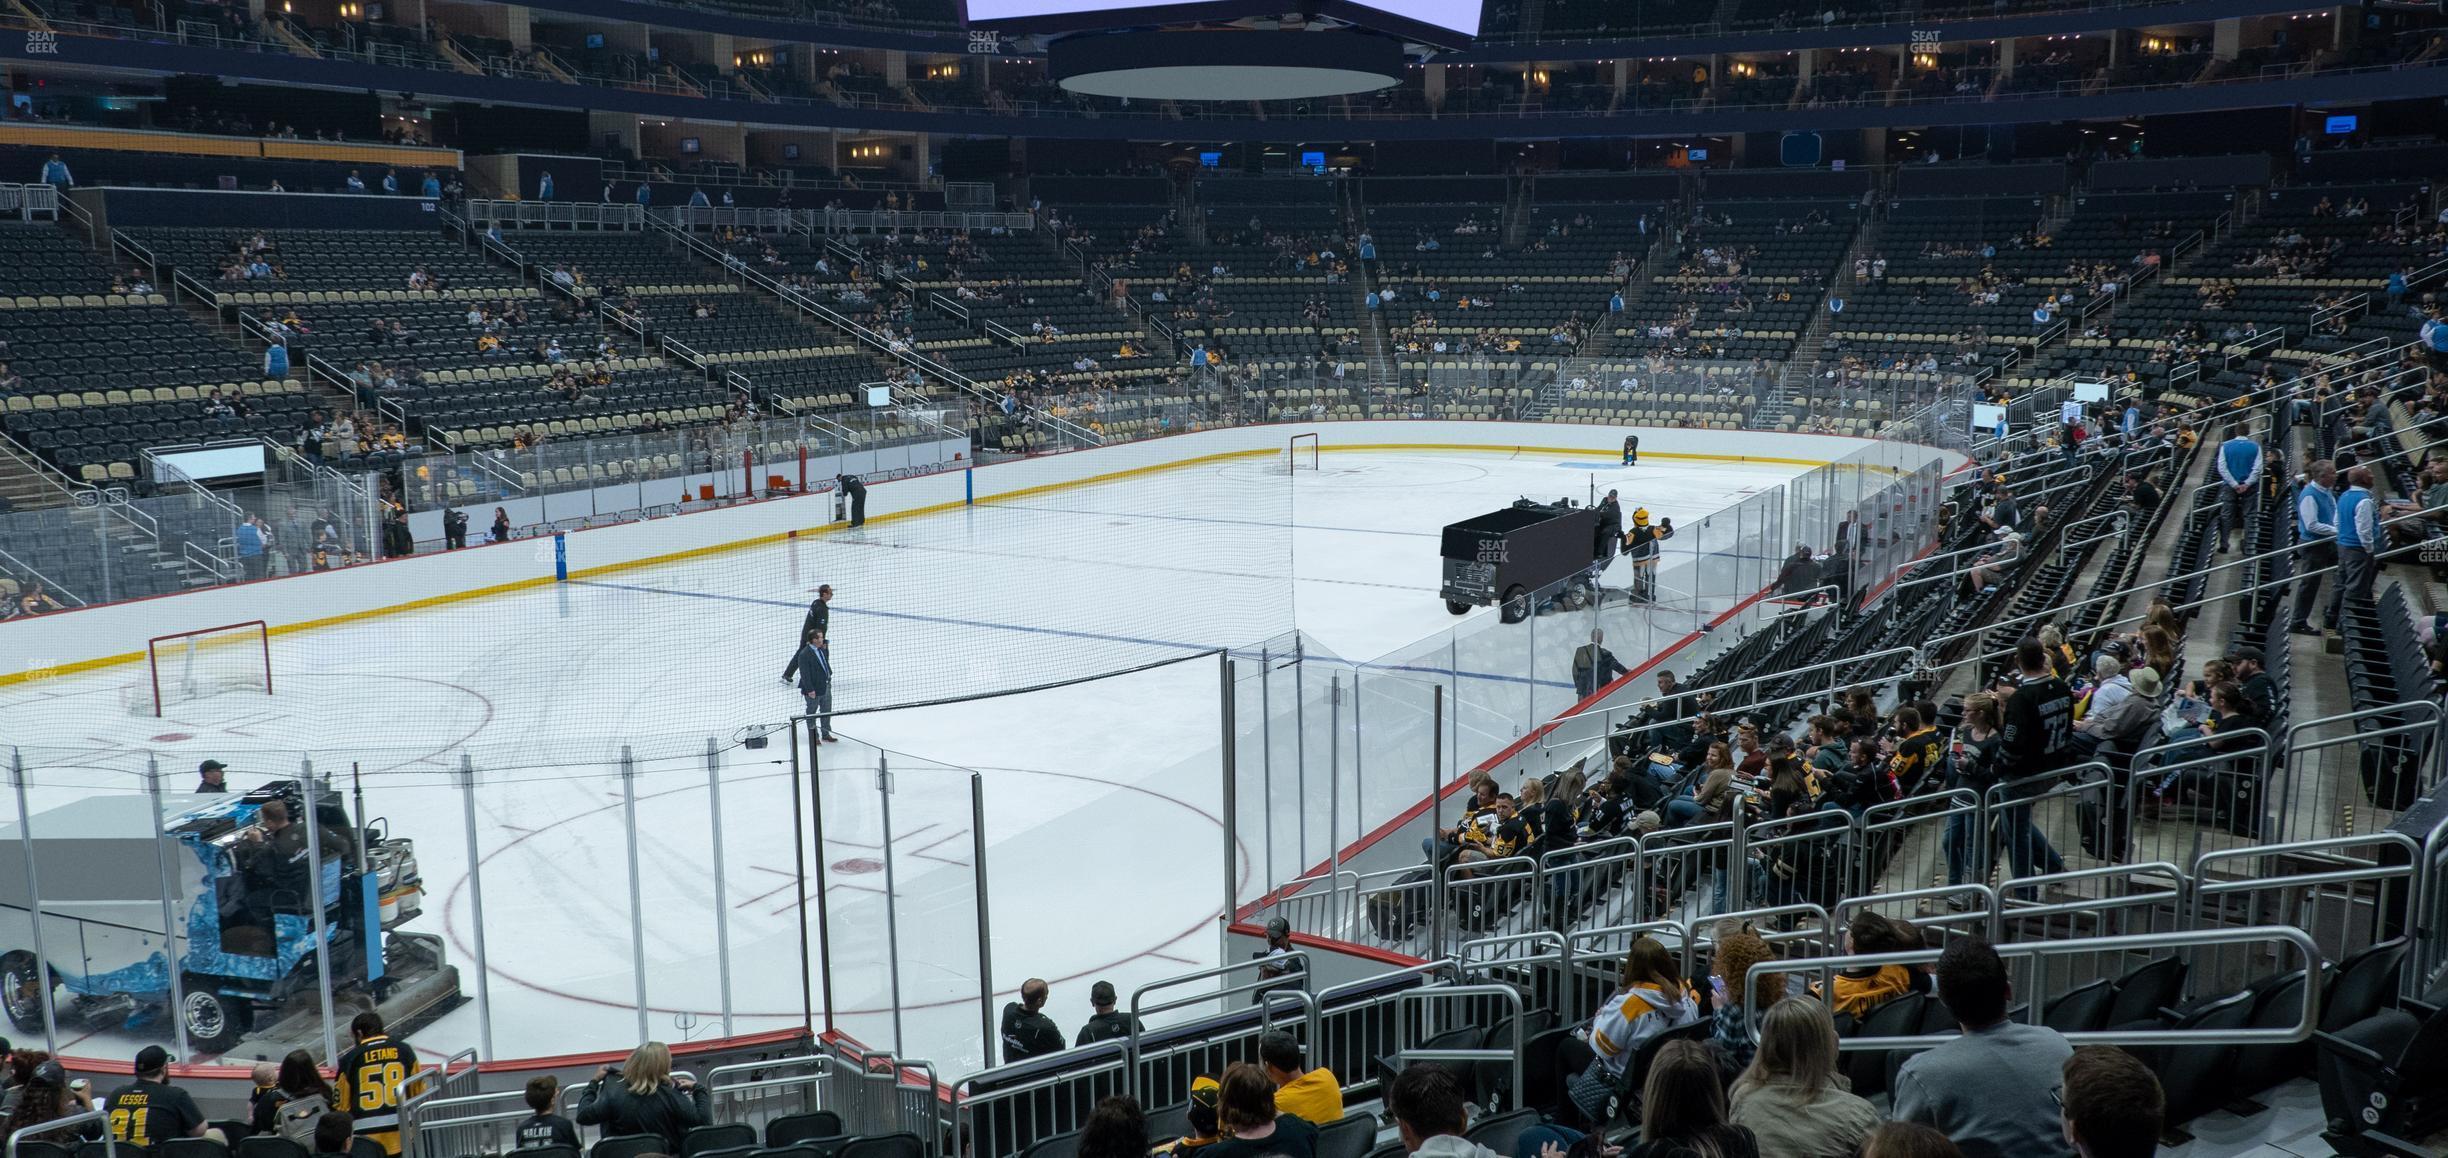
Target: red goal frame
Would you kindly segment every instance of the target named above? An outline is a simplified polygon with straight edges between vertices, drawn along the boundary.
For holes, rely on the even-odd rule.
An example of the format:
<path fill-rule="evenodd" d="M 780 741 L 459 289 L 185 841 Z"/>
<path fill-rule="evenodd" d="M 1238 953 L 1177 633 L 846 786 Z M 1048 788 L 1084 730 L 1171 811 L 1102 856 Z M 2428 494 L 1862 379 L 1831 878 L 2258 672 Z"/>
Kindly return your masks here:
<path fill-rule="evenodd" d="M 263 666 L 263 684 L 266 695 L 274 691 L 268 641 L 268 622 L 261 620 L 250 620 L 155 636 L 147 639 L 146 652 L 149 685 L 152 696 L 152 714 L 157 718 L 163 716 L 164 706 L 160 657 L 162 644 L 192 639 L 196 637 L 247 629 L 254 629 Z"/>

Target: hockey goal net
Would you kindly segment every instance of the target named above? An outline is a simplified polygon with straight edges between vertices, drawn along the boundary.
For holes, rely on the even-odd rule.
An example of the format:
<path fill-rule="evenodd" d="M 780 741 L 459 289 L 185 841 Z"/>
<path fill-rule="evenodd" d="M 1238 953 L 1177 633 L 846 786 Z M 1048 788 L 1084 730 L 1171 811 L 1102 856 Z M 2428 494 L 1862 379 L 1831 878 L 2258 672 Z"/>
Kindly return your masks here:
<path fill-rule="evenodd" d="M 1320 468 L 1321 450 L 1319 436 L 1315 433 L 1298 433 L 1290 436 L 1280 458 L 1275 466 L 1276 472 L 1288 474 L 1297 471 L 1314 471 Z"/>
<path fill-rule="evenodd" d="M 231 692 L 250 692 L 268 695 L 273 691 L 266 622 L 259 620 L 157 636 L 147 641 L 146 671 L 125 689 L 124 700 L 130 713 L 160 717 L 169 705 Z"/>

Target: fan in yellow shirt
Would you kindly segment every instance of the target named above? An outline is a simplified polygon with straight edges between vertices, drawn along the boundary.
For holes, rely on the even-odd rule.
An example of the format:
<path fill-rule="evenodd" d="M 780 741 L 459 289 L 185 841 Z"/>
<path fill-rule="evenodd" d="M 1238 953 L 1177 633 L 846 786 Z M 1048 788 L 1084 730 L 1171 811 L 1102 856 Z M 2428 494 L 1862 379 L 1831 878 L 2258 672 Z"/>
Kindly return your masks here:
<path fill-rule="evenodd" d="M 1263 1034 L 1258 1041 L 1259 1060 L 1268 1075 L 1277 1085 L 1275 1102 L 1278 1110 L 1319 1125 L 1331 1124 L 1344 1118 L 1344 1108 L 1339 1082 L 1331 1071 L 1322 1067 L 1304 1070 L 1301 1046 L 1290 1034 L 1276 1031 Z"/>

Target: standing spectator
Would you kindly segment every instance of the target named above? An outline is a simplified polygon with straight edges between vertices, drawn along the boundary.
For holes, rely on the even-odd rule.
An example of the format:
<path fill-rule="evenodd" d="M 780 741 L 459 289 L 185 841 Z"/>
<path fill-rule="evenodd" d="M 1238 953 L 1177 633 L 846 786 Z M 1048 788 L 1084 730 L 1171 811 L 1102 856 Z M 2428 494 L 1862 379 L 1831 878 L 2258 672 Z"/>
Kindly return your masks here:
<path fill-rule="evenodd" d="M 2337 619 L 2334 593 L 2340 586 L 2334 582 L 2332 605 L 2321 628 L 2315 628 L 2309 616 L 2322 582 L 2320 571 L 2338 564 L 2338 499 L 2335 494 L 2336 467 L 2326 459 L 2311 462 L 2296 501 L 2296 527 L 2299 550 L 2295 565 L 2295 588 L 2289 630 L 2296 634 L 2318 634 Z"/>
<path fill-rule="evenodd" d="M 1000 1032 L 1004 1063 L 1008 1063 L 1059 1051 L 1064 1048 L 1062 1035 L 1051 1018 L 1042 1012 L 1050 996 L 1050 987 L 1044 979 L 1030 978 L 1021 985 L 1019 1001 L 1007 1003 L 1002 1012 Z"/>
<path fill-rule="evenodd" d="M 1339 1121 L 1344 1116 L 1344 1105 L 1337 1077 L 1325 1067 L 1305 1068 L 1302 1046 L 1290 1033 L 1271 1030 L 1260 1037 L 1257 1051 L 1260 1064 L 1268 1077 L 1275 1085 L 1276 1106 L 1282 1112 L 1321 1126 Z"/>
<path fill-rule="evenodd" d="M 785 683 L 796 677 L 799 689 L 806 703 L 806 712 L 818 717 L 821 742 L 835 742 L 836 738 L 830 730 L 832 670 L 824 634 L 819 630 L 811 629 L 805 635 L 803 645 L 795 654 L 782 676 Z"/>
<path fill-rule="evenodd" d="M 2089 1046 L 2074 1050 L 2062 1066 L 2062 1118 L 2064 1135 L 2081 1158 L 2148 1158 L 2156 1152 L 2165 1117 L 2164 1091 L 2152 1070 L 2130 1054 L 2113 1046 Z"/>
<path fill-rule="evenodd" d="M 1994 948 L 1976 937 L 1951 941 L 1937 965 L 1937 992 L 1963 1031 L 1959 1037 L 1906 1059 L 1896 1081 L 1892 1114 L 1896 1119 L 1930 1124 L 1953 1139 L 1969 1158 L 2064 1158 L 2069 1152 L 2056 1103 L 2063 1069 L 2073 1050 L 2058 1030 L 2010 1022 L 2005 1015 L 2012 989 L 2006 969 Z"/>
<path fill-rule="evenodd" d="M 1727 1101 L 1716 1062 L 1707 1046 L 1691 1040 L 1668 1041 L 1658 1050 L 1645 1081 L 1638 1144 L 1627 1149 L 1622 1158 L 1759 1158 L 1760 1152 L 1751 1129 L 1729 1121 Z"/>
<path fill-rule="evenodd" d="M 59 154 L 53 152 L 41 167 L 39 180 L 41 184 L 46 184 L 63 191 L 73 186 L 74 182 L 69 167 Z"/>
<path fill-rule="evenodd" d="M 2374 477 L 2369 469 L 2358 465 L 2347 472 L 2348 488 L 2338 497 L 2337 512 L 2338 590 L 2332 601 L 2332 628 L 2350 599 L 2359 603 L 2371 601 L 2376 569 L 2375 553 L 2385 545 L 2380 526 L 2380 504 L 2373 493 Z"/>
<path fill-rule="evenodd" d="M 466 513 L 451 507 L 445 510 L 443 517 L 443 524 L 447 549 L 455 550 L 467 547 L 467 531 L 468 521 Z"/>
<path fill-rule="evenodd" d="M 337 1059 L 339 1106 L 350 1114 L 354 1132 L 380 1146 L 386 1154 L 398 1155 L 401 1149 L 400 1122 L 401 1102 L 415 1091 L 405 1088 L 418 1070 L 417 1053 L 408 1043 L 391 1038 L 380 1014 L 371 1010 L 358 1013 L 349 1024 L 354 1044 Z M 322 846 L 329 857 L 332 844 L 327 840 Z M 663 1055 L 668 1070 L 668 1054 Z"/>
<path fill-rule="evenodd" d="M 61 1064 L 47 1055 L 28 1053 L 35 1060 L 23 1088 L 12 1092 L 17 1095 L 6 1117 L 4 1128 L 13 1150 L 22 1131 L 94 1109 L 87 1091 L 72 1087 Z M 103 1132 L 99 1122 L 87 1122 L 74 1127 L 63 1127 L 53 1131 L 23 1134 L 23 1140 L 52 1142 L 73 1150 L 83 1141 L 100 1139 Z"/>
<path fill-rule="evenodd" d="M 1881 1118 L 1866 1100 L 1851 1093 L 1845 1078 L 1836 1072 L 1837 1034 L 1826 1005 L 1808 997 L 1786 997 L 1771 1008 L 1761 1021 L 1761 1039 L 1755 1060 L 1734 1084 L 1731 1093 L 1731 1121 L 1754 1132 L 1761 1158 L 1850 1158 Z"/>
<path fill-rule="evenodd" d="M 538 184 L 538 201 L 550 201 L 554 199 L 555 189 L 554 179 L 548 170 L 540 173 Z"/>
<path fill-rule="evenodd" d="M 2034 640 L 2017 645 L 2016 662 L 2021 678 L 2004 706 L 2001 739 L 2005 780 L 2022 784 L 2008 795 L 2019 802 L 2001 811 L 1998 833 L 2018 877 L 2064 872 L 2064 862 L 2033 822 L 2029 798 L 2045 789 L 2046 782 L 2034 783 L 2033 779 L 2061 768 L 2073 734 L 2072 695 L 2066 684 L 2053 674 L 2046 650 Z"/>
<path fill-rule="evenodd" d="M 1604 647 L 1604 634 L 1602 629 L 1592 629 L 1588 643 L 1576 649 L 1572 664 L 1573 677 L 1578 698 L 1586 699 L 1621 675 L 1628 675 L 1628 670 L 1611 651 Z"/>
<path fill-rule="evenodd" d="M 635 196 L 635 202 L 641 209 L 650 208 L 653 199 L 652 188 L 648 182 L 640 181 L 637 186 Z"/>
<path fill-rule="evenodd" d="M 347 191 L 351 193 L 366 193 L 367 187 L 358 170 L 352 169 L 345 179 L 344 184 Z"/>
<path fill-rule="evenodd" d="M 1137 1026 L 1136 1018 L 1117 1009 L 1117 994 L 1111 981 L 1100 980 L 1092 984 L 1090 992 L 1092 1015 L 1076 1035 L 1073 1045 L 1084 1046 L 1099 1041 L 1128 1037 Z"/>
<path fill-rule="evenodd" d="M 554 1112 L 560 1089 L 559 1079 L 550 1073 L 529 1078 L 524 1091 L 524 1101 L 533 1113 L 515 1125 L 513 1135 L 520 1149 L 551 1145 L 567 1146 L 574 1150 L 583 1150 L 574 1122 Z"/>
<path fill-rule="evenodd" d="M 148 1147 L 176 1138 L 209 1138 L 227 1144 L 220 1130 L 209 1128 L 193 1097 L 184 1089 L 167 1083 L 166 1068 L 172 1058 L 166 1050 L 156 1044 L 139 1049 L 133 1064 L 133 1080 L 111 1091 L 103 1105 L 110 1113 L 111 1129 L 119 1143 Z"/>
<path fill-rule="evenodd" d="M 1138 1102 L 1129 1096 L 1110 1096 L 1098 1101 L 1080 1132 L 1077 1150 L 1078 1158 L 1145 1158 L 1148 1149 L 1147 1120 Z"/>
<path fill-rule="evenodd" d="M 1203 1153 L 1208 1158 L 1315 1158 L 1316 1127 L 1305 1120 L 1276 1107 L 1276 1086 L 1254 1063 L 1242 1062 L 1228 1066 L 1220 1082 L 1219 1123 L 1224 1139 Z"/>
<path fill-rule="evenodd" d="M 443 192 L 441 181 L 437 175 L 429 171 L 423 176 L 420 193 L 422 197 L 429 199 L 440 199 Z"/>
<path fill-rule="evenodd" d="M 487 533 L 486 543 L 499 543 L 508 542 L 512 536 L 512 528 L 505 508 L 497 507 Z"/>
<path fill-rule="evenodd" d="M 263 526 L 257 516 L 247 515 L 237 526 L 233 535 L 235 548 L 244 580 L 263 579 L 267 572 L 267 536 Z"/>
<path fill-rule="evenodd" d="M 263 366 L 263 373 L 267 379 L 284 379 L 289 375 L 291 363 L 289 353 L 284 340 L 276 338 L 266 348 Z"/>
<path fill-rule="evenodd" d="M 400 185 L 395 169 L 387 169 L 381 180 L 381 186 L 385 194 L 396 196 L 400 191 Z"/>
<path fill-rule="evenodd" d="M 688 1130 L 711 1122 L 711 1092 L 688 1076 L 673 1077 L 670 1051 L 663 1042 L 649 1041 L 636 1048 L 621 1067 L 605 1064 L 584 1091 L 574 1116 L 577 1123 L 602 1126 L 602 1136 L 652 1135 L 665 1141 L 664 1153 L 676 1155 L 682 1152 L 681 1140 Z"/>
<path fill-rule="evenodd" d="M 2258 442 L 2246 436 L 2241 425 L 2229 425 L 2217 457 L 2217 472 L 2223 487 L 2217 552 L 2224 553 L 2230 549 L 2230 532 L 2249 525 L 2246 521 L 2251 517 L 2263 467 L 2263 451 Z"/>

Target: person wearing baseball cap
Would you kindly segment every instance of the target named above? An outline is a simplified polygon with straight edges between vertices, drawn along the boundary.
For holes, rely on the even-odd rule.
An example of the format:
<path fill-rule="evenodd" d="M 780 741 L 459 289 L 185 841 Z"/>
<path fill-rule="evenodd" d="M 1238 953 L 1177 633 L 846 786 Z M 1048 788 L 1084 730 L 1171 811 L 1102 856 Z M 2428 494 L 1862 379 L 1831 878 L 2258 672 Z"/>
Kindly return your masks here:
<path fill-rule="evenodd" d="M 28 1058 L 41 1058 L 31 1069 L 23 1089 L 11 1091 L 11 1110 L 6 1116 L 7 1129 L 13 1138 L 54 1143 L 73 1150 L 83 1141 L 99 1141 L 103 1136 L 102 1123 L 90 1120 L 77 1126 L 38 1132 L 40 1125 L 94 1109 L 82 1083 L 73 1083 L 59 1061 L 32 1051 Z"/>
<path fill-rule="evenodd" d="M 1075 1046 L 1084 1046 L 1094 1042 L 1127 1037 L 1134 1029 L 1136 1021 L 1130 1014 L 1118 1011 L 1115 988 L 1110 981 L 1100 980 L 1092 985 L 1090 992 L 1093 1015 L 1078 1032 L 1075 1038 Z"/>
<path fill-rule="evenodd" d="M 1186 1114 L 1192 1133 L 1156 1146 L 1151 1154 L 1186 1158 L 1221 1140 L 1218 1113 L 1220 1083 L 1212 1076 L 1200 1075 L 1192 1080 Z"/>
<path fill-rule="evenodd" d="M 187 1091 L 167 1083 L 166 1070 L 173 1057 L 158 1044 L 141 1048 L 134 1058 L 134 1080 L 113 1090 L 104 1102 L 115 1138 L 121 1144 L 150 1147 L 175 1138 L 208 1138 L 227 1143 L 218 1130 L 210 1130 L 195 1100 Z"/>
<path fill-rule="evenodd" d="M 227 767 L 221 761 L 207 759 L 198 766 L 199 783 L 194 791 L 198 793 L 220 794 L 228 791 L 224 774 Z"/>

